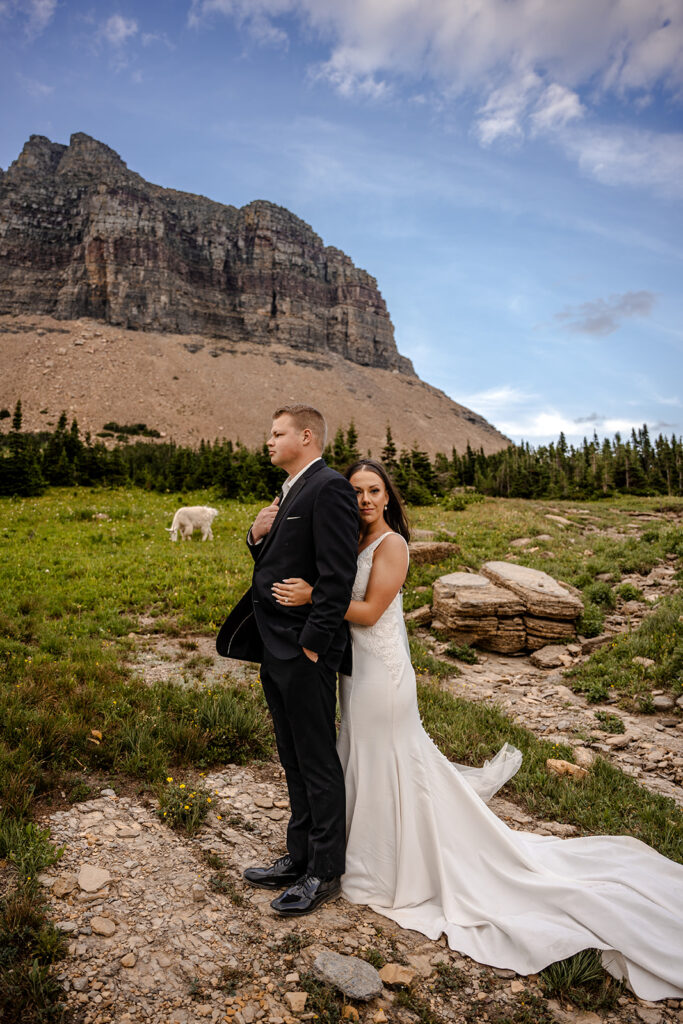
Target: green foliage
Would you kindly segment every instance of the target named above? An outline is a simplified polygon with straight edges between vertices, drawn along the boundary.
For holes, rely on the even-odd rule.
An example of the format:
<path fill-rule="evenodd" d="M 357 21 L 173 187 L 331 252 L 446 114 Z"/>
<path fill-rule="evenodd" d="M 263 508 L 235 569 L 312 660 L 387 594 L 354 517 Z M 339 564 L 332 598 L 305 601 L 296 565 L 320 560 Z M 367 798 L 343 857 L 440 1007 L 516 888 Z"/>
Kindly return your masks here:
<path fill-rule="evenodd" d="M 584 611 L 578 621 L 577 626 L 579 634 L 587 638 L 598 636 L 602 633 L 604 622 L 604 612 L 600 606 L 589 602 L 584 603 Z"/>
<path fill-rule="evenodd" d="M 616 601 L 614 593 L 609 583 L 602 581 L 595 581 L 586 586 L 583 591 L 584 600 L 593 605 L 609 609 L 613 609 L 616 605 Z"/>
<path fill-rule="evenodd" d="M 476 651 L 468 645 L 451 643 L 446 649 L 446 654 L 456 659 L 468 664 L 475 664 L 478 662 Z"/>
<path fill-rule="evenodd" d="M 413 506 L 428 506 L 440 500 L 448 511 L 463 511 L 483 494 L 503 497 L 602 498 L 619 493 L 683 495 L 683 442 L 674 435 L 669 439 L 659 435 L 653 446 L 645 426 L 624 444 L 618 434 L 600 445 L 596 436 L 575 449 L 561 435 L 557 443 L 533 449 L 527 444 L 514 445 L 488 456 L 467 446 L 464 453 L 438 454 L 432 459 L 414 443 L 410 451 L 403 449 L 398 455 L 389 424 L 382 457 L 405 500 Z M 0 458 L 0 494 L 37 495 L 46 482 L 50 486 L 131 484 L 165 492 L 215 486 L 223 497 L 266 499 L 278 492 L 282 475 L 271 465 L 266 447 L 254 451 L 231 441 L 202 441 L 197 449 L 179 446 L 172 442 L 142 441 L 131 438 L 160 438 L 160 432 L 144 423 L 126 424 L 108 421 L 98 436 L 118 439 L 113 450 L 87 436 L 82 440 L 75 420 L 69 429 L 63 412 L 53 433 L 22 434 L 22 408 L 18 401 L 9 435 L 0 435 L 0 445 L 10 445 L 10 457 Z M 324 454 L 329 464 L 341 471 L 360 457 L 357 430 L 352 420 L 346 431 L 340 427 Z"/>
<path fill-rule="evenodd" d="M 613 734 L 625 734 L 625 726 L 623 720 L 620 716 L 613 714 L 603 710 L 599 710 L 594 713 L 594 717 L 598 721 L 600 730 Z"/>
<path fill-rule="evenodd" d="M 311 973 L 303 973 L 300 979 L 300 988 L 308 993 L 307 1008 L 311 1008 L 307 1012 L 314 1013 L 319 1024 L 341 1024 L 342 1019 L 343 1001 L 336 989 L 318 980 Z"/>
<path fill-rule="evenodd" d="M 157 813 L 160 819 L 175 829 L 184 832 L 190 836 L 194 835 L 201 827 L 208 813 L 212 800 L 210 793 L 202 784 L 193 784 L 176 781 L 172 776 L 168 776 L 164 785 L 159 787 L 158 792 L 159 806 Z"/>
<path fill-rule="evenodd" d="M 449 994 L 460 990 L 468 985 L 469 981 L 468 977 L 464 971 L 454 965 L 444 961 L 439 961 L 436 965 L 436 979 L 433 985 L 434 991 L 443 994 Z"/>
<path fill-rule="evenodd" d="M 45 918 L 45 909 L 29 889 L 22 887 L 6 895 L 0 902 L 0 1020 L 25 1024 L 56 1024 L 64 1020 L 63 990 L 53 972 L 51 965 L 66 956 L 66 943 L 64 938 Z"/>
<path fill-rule="evenodd" d="M 364 960 L 369 963 L 379 971 L 386 965 L 387 961 L 382 952 L 375 947 L 366 947 L 359 950 L 358 955 Z"/>
<path fill-rule="evenodd" d="M 543 970 L 540 975 L 541 984 L 546 995 L 551 998 L 566 1000 L 575 1006 L 591 1011 L 616 1009 L 618 998 L 624 990 L 624 985 L 607 974 L 603 967 L 599 951 L 587 948 L 564 960 L 553 963 Z"/>
<path fill-rule="evenodd" d="M 37 875 L 60 859 L 63 851 L 54 847 L 49 838 L 49 830 L 40 828 L 34 823 L 12 817 L 5 810 L 0 816 L 0 860 L 5 860 L 14 866 L 17 871 L 20 882 L 31 889 L 37 887 Z"/>
<path fill-rule="evenodd" d="M 590 658 L 569 670 L 567 677 L 575 691 L 584 693 L 588 700 L 597 702 L 612 696 L 618 697 L 622 705 L 632 710 L 647 711 L 652 710 L 651 693 L 653 689 L 662 689 L 677 698 L 683 691 L 683 595 L 677 594 L 662 600 L 642 622 L 637 630 L 615 636 L 610 643 L 593 653 Z M 653 660 L 654 666 L 643 665 L 633 660 L 638 657 Z"/>
<path fill-rule="evenodd" d="M 643 592 L 637 587 L 630 583 L 626 583 L 619 586 L 616 590 L 616 592 L 623 601 L 643 601 Z"/>

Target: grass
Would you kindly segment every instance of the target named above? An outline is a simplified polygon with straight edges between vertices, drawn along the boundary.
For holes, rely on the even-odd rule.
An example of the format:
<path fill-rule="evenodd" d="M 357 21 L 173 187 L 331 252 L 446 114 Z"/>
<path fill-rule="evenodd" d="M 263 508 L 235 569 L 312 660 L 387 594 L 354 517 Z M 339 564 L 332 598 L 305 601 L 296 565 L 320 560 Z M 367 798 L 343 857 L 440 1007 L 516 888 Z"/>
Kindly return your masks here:
<path fill-rule="evenodd" d="M 617 635 L 610 644 L 598 650 L 586 661 L 572 668 L 566 675 L 575 690 L 584 694 L 589 701 L 598 702 L 612 696 L 617 697 L 621 706 L 633 710 L 646 711 L 652 709 L 650 697 L 653 689 L 661 689 L 676 698 L 683 693 L 683 594 L 676 594 L 662 600 L 634 631 Z M 636 657 L 651 659 L 655 665 L 649 666 L 633 662 Z"/>

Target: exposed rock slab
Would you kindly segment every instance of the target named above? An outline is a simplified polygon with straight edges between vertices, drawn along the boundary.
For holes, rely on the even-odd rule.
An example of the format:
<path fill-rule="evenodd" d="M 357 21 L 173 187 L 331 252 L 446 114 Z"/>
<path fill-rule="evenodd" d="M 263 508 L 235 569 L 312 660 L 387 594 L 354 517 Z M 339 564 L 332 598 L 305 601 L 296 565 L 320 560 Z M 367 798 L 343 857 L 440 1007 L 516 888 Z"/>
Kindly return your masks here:
<path fill-rule="evenodd" d="M 491 561 L 484 564 L 481 569 L 481 574 L 498 586 L 507 588 L 520 597 L 527 612 L 542 618 L 551 618 L 568 620 L 577 618 L 583 611 L 583 605 L 580 599 L 547 573 L 512 563 L 497 561 Z"/>

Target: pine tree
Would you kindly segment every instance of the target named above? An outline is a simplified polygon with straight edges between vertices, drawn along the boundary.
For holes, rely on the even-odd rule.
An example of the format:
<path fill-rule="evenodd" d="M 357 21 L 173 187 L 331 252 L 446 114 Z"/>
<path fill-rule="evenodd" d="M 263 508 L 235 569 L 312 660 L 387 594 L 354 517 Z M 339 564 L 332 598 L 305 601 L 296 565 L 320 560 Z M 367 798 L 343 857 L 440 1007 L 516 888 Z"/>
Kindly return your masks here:
<path fill-rule="evenodd" d="M 386 425 L 386 437 L 385 444 L 381 452 L 381 460 L 385 467 L 390 471 L 396 468 L 396 461 L 397 449 L 393 439 L 390 423 Z"/>

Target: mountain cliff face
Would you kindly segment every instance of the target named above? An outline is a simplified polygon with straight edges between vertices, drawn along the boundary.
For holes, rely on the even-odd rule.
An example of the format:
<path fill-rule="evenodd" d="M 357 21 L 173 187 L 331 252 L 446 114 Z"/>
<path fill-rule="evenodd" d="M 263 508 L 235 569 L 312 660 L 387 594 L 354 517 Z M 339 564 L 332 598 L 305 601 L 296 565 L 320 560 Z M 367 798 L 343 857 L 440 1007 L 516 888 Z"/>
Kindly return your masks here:
<path fill-rule="evenodd" d="M 45 314 L 64 321 L 85 317 L 129 329 L 223 338 L 232 343 L 273 344 L 311 352 L 335 354 L 360 365 L 414 374 L 411 362 L 398 353 L 388 312 L 375 280 L 336 248 L 326 247 L 309 226 L 283 208 L 261 200 L 238 209 L 197 196 L 155 186 L 129 170 L 113 149 L 79 132 L 66 147 L 34 134 L 10 168 L 0 175 L 0 314 Z"/>

